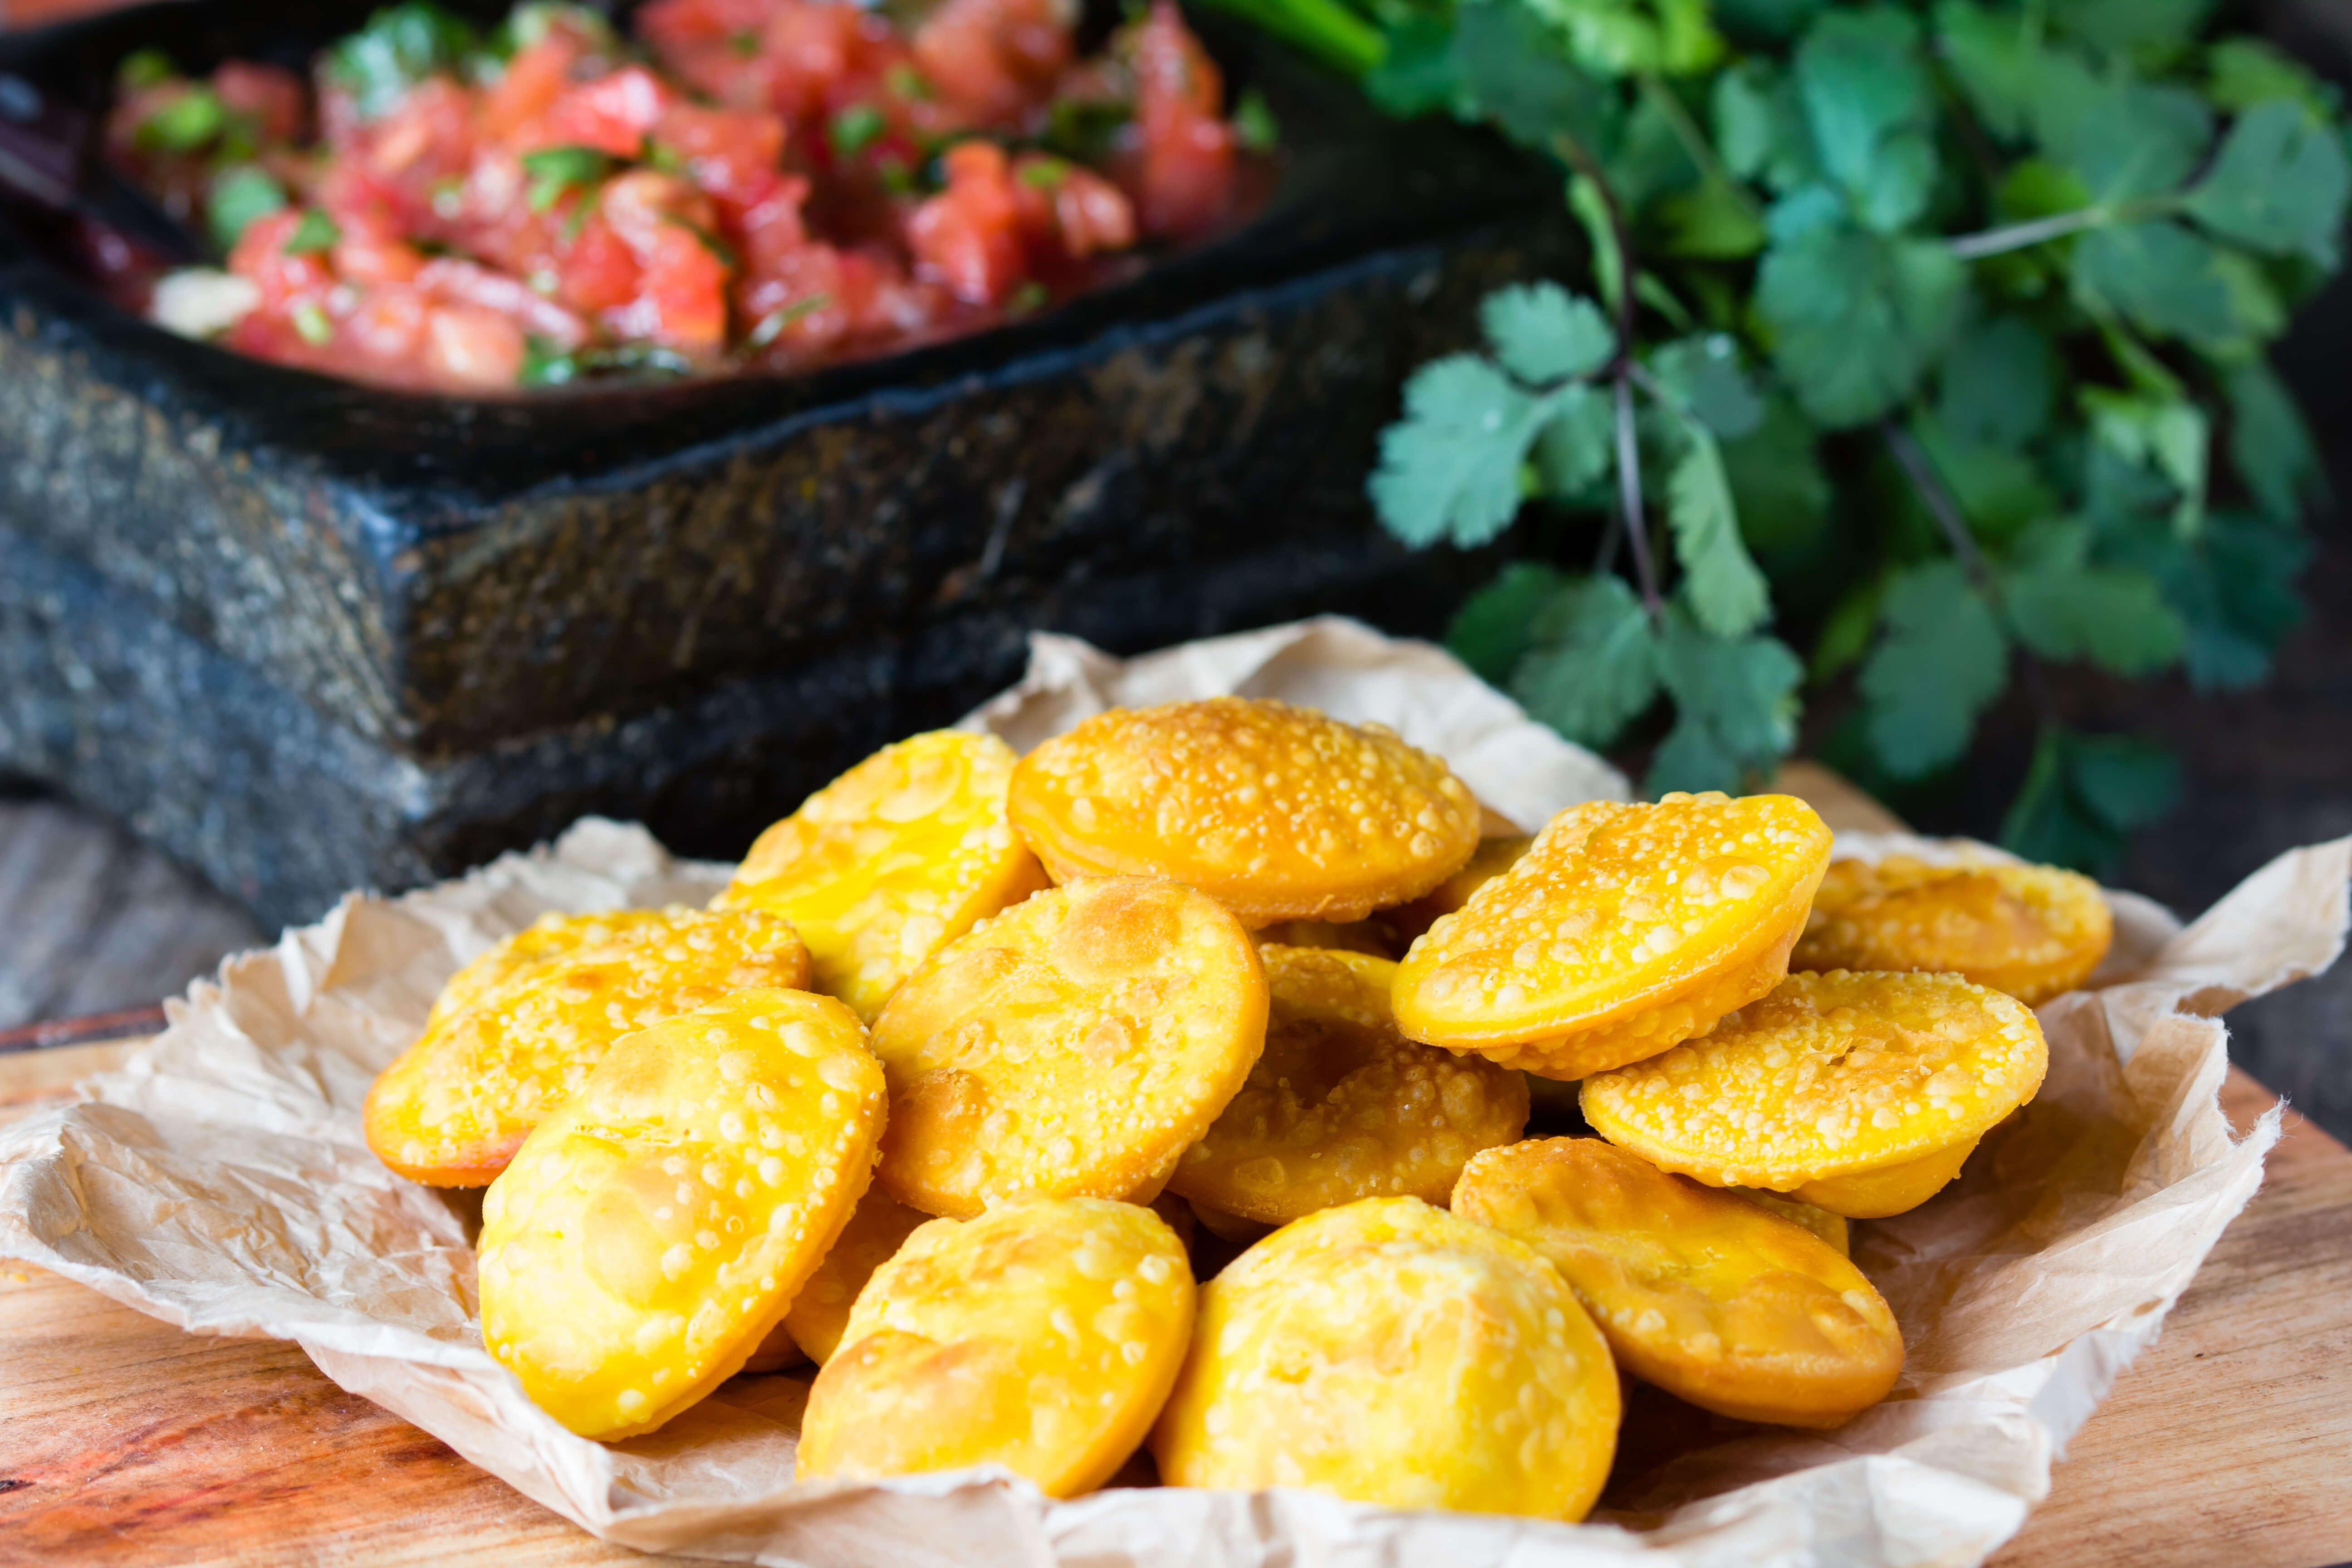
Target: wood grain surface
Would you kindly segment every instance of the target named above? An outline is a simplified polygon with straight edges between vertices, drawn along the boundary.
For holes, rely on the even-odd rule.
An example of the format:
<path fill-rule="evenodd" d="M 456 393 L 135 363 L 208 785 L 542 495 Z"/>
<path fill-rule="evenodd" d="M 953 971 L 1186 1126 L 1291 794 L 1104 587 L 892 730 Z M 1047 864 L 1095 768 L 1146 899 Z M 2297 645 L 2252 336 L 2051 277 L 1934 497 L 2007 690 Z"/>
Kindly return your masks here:
<path fill-rule="evenodd" d="M 41 1270 L 0 1265 L 0 1563 L 235 1565 L 468 1563 L 555 1568 L 648 1560 L 602 1543 L 464 1462 L 435 1438 L 331 1384 L 291 1344 L 192 1337 Z M 2083 1430 L 2022 1535 L 1994 1560 L 1999 1568 L 2126 1563 L 2155 1568 L 2318 1568 L 2352 1559 L 2352 1152 L 2293 1115 L 2259 1195 L 2228 1232 L 2149 1351 Z M 0 1121 L 58 1101 L 76 1079 L 113 1066 L 127 1046 L 113 1043 L 0 1056 Z M 2233 1072 L 2224 1104 L 2242 1129 L 2273 1100 L 2258 1083 Z"/>

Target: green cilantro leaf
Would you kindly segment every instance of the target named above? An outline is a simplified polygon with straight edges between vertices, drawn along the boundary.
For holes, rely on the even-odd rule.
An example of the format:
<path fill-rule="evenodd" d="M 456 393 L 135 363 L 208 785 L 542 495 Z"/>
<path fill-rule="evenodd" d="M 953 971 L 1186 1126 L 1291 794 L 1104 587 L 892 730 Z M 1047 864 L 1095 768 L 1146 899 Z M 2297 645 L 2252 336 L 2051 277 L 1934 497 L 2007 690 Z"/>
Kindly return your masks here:
<path fill-rule="evenodd" d="M 1452 104 L 1457 113 L 1489 119 L 1512 140 L 1549 154 L 1563 133 L 1590 147 L 1601 143 L 1607 97 L 1593 79 L 1568 59 L 1555 33 L 1517 0 L 1466 0 L 1458 7 L 1450 57 L 1457 82 Z"/>
<path fill-rule="evenodd" d="M 1636 596 L 1621 577 L 1595 576 L 1569 580 L 1538 612 L 1531 628 L 1530 646 L 1510 684 L 1512 694 L 1532 714 L 1574 742 L 1596 748 L 1607 746 L 1654 700 L 1659 680 L 1656 638 Z"/>
<path fill-rule="evenodd" d="M 2045 60 L 2040 47 L 2029 35 L 2023 18 L 2014 14 L 1991 12 L 1964 0 L 1945 0 L 1933 10 L 1940 51 L 1981 124 L 1995 137 L 2009 143 L 2024 139 L 2033 128 Z"/>
<path fill-rule="evenodd" d="M 887 121 L 881 110 L 871 104 L 860 102 L 846 106 L 833 116 L 827 127 L 827 140 L 835 153 L 844 157 L 854 157 L 878 140 L 887 130 Z"/>
<path fill-rule="evenodd" d="M 561 145 L 542 148 L 522 153 L 520 161 L 530 180 L 527 203 L 534 213 L 549 212 L 568 195 L 599 185 L 613 171 L 617 162 L 601 149 L 582 145 Z"/>
<path fill-rule="evenodd" d="M 1658 630 L 1659 677 L 1676 704 L 1675 723 L 1654 757 L 1644 785 L 1654 796 L 1671 790 L 1745 789 L 1748 776 L 1768 774 L 1794 742 L 1803 666 L 1783 643 L 1766 636 L 1723 640 L 1706 634 L 1681 602 L 1668 604 Z"/>
<path fill-rule="evenodd" d="M 1918 26 L 1909 16 L 1888 6 L 1827 12 L 1815 22 L 1796 53 L 1795 76 L 1799 95 L 1824 167 L 1844 190 L 1862 226 L 1879 233 L 1893 233 L 1912 222 L 1925 209 L 1937 174 L 1933 87 L 1922 58 Z"/>
<path fill-rule="evenodd" d="M 1727 639 L 1740 638 L 1764 621 L 1770 612 L 1769 589 L 1740 535 L 1736 504 L 1718 445 L 1705 426 L 1686 420 L 1683 426 L 1687 447 L 1670 477 L 1666 507 L 1679 561 L 1685 574 L 1685 591 L 1694 616 L 1709 635 Z"/>
<path fill-rule="evenodd" d="M 2314 440 L 2291 394 L 2265 361 L 2256 360 L 2231 366 L 2223 383 L 2231 416 L 2230 447 L 2231 461 L 2243 482 L 2268 515 L 2290 522 L 2300 515 L 2305 500 L 2320 488 L 2322 474 Z"/>
<path fill-rule="evenodd" d="M 1892 238 L 1825 225 L 1776 241 L 1761 261 L 1756 307 L 1774 338 L 1774 355 L 1783 378 L 1811 418 L 1832 429 L 1874 421 L 1906 400 L 1950 342 L 1958 321 L 1966 278 L 1964 265 L 1938 242 Z"/>
<path fill-rule="evenodd" d="M 1665 253 L 1680 258 L 1717 260 L 1739 260 L 1761 251 L 1768 234 L 1748 196 L 1720 177 L 1710 174 L 1693 188 L 1670 195 L 1660 201 L 1654 212 Z"/>
<path fill-rule="evenodd" d="M 1816 183 L 1824 176 L 1794 83 L 1767 60 L 1750 58 L 1718 75 L 1713 90 L 1712 110 L 1720 157 L 1730 173 L 1743 179 L 1759 181 L 1779 195 Z"/>
<path fill-rule="evenodd" d="M 1387 32 L 1384 57 L 1362 78 L 1363 89 L 1375 105 L 1400 118 L 1412 118 L 1437 111 L 1454 110 L 1465 92 L 1453 28 L 1438 17 L 1414 13 Z"/>
<path fill-rule="evenodd" d="M 2049 426 L 2060 367 L 2049 339 L 2021 315 L 2003 314 L 1980 322 L 1960 335 L 1942 366 L 1937 413 L 1939 422 L 1955 438 L 2016 449 L 2039 437 Z"/>
<path fill-rule="evenodd" d="M 1656 349 L 1648 359 L 1648 366 L 1661 384 L 1713 433 L 1729 440 L 1751 434 L 1762 417 L 1762 405 L 1741 366 L 1737 343 L 1726 334 L 1704 334 L 1674 341 Z"/>
<path fill-rule="evenodd" d="M 313 208 L 305 212 L 296 227 L 284 243 L 282 249 L 288 255 L 320 254 L 330 250 L 341 239 L 341 230 L 333 218 L 323 210 Z"/>
<path fill-rule="evenodd" d="M 1270 153 L 1280 145 L 1281 136 L 1279 122 L 1263 91 L 1254 86 L 1244 89 L 1236 101 L 1232 119 L 1237 142 L 1244 151 L 1261 154 Z"/>
<path fill-rule="evenodd" d="M 1763 401 L 1761 416 L 1748 435 L 1721 442 L 1722 458 L 1736 502 L 1741 535 L 1752 551 L 1768 554 L 1801 550 L 1813 542 L 1828 521 L 1832 499 L 1831 483 L 1819 460 L 1816 430 L 1786 397 L 1776 394 Z"/>
<path fill-rule="evenodd" d="M 471 25 L 429 0 L 406 0 L 402 4 L 376 11 L 361 29 L 344 37 L 328 51 L 323 68 L 330 80 L 352 94 L 362 118 L 377 119 L 394 109 L 413 87 L 435 74 L 453 69 L 477 47 Z"/>
<path fill-rule="evenodd" d="M 1534 642 L 1533 621 L 1570 579 L 1556 569 L 1538 563 L 1517 562 L 1506 566 L 1492 582 L 1472 595 L 1455 614 L 1445 633 L 1444 646 L 1483 679 L 1498 688 L 1505 687 Z"/>
<path fill-rule="evenodd" d="M 2087 659 L 2118 675 L 2144 677 L 2173 665 L 2182 656 L 2187 630 L 2151 577 L 2136 570 L 2091 564 L 2089 530 L 2080 522 L 2042 524 L 2022 540 L 2011 565 L 2002 574 L 2001 605 L 2018 639 L 2039 655 L 2056 661 Z"/>
<path fill-rule="evenodd" d="M 1573 503 L 1583 501 L 1608 473 L 1614 460 L 1615 419 L 1612 398 L 1600 390 L 1588 384 L 1570 384 L 1551 395 L 1552 412 L 1537 437 L 1532 457 L 1543 492 L 1559 500 Z"/>
<path fill-rule="evenodd" d="M 236 164 L 222 172 L 211 184 L 206 205 L 207 226 L 216 245 L 224 253 L 234 249 L 251 223 L 283 210 L 289 204 L 288 193 L 277 179 L 255 164 Z"/>
<path fill-rule="evenodd" d="M 1486 543 L 1509 525 L 1521 502 L 1519 470 L 1550 407 L 1545 400 L 1528 395 L 1486 360 L 1465 353 L 1437 360 L 1417 371 L 1405 386 L 1406 418 L 1382 432 L 1381 464 L 1370 479 L 1369 492 L 1382 522 L 1392 535 L 1416 549 L 1445 539 L 1465 547 Z"/>
<path fill-rule="evenodd" d="M 115 73 L 118 90 L 126 94 L 143 90 L 163 84 L 180 73 L 169 54 L 152 47 L 140 49 L 124 58 Z"/>
<path fill-rule="evenodd" d="M 1481 325 L 1496 358 L 1506 369 L 1524 382 L 1539 385 L 1584 375 L 1604 364 L 1615 352 L 1615 336 L 1607 318 L 1591 301 L 1571 294 L 1556 283 L 1546 281 L 1529 285 L 1509 285 L 1488 295 L 1480 307 Z"/>
<path fill-rule="evenodd" d="M 1528 7 L 1562 31 L 1572 58 L 1590 71 L 1611 77 L 1659 73 L 1673 75 L 1691 74 L 1709 68 L 1721 57 L 1724 44 L 1710 22 L 1708 0 L 1527 0 Z"/>
<path fill-rule="evenodd" d="M 2252 513 L 2216 512 L 2194 539 L 2183 540 L 2171 528 L 2142 529 L 2110 542 L 2122 557 L 2153 575 L 2187 629 L 2183 661 L 2191 684 L 2200 689 L 2232 689 L 2254 686 L 2268 677 L 2273 652 L 2284 635 L 2302 620 L 2305 609 L 2294 584 L 2312 553 L 2311 541 L 2294 524 Z"/>
<path fill-rule="evenodd" d="M 2240 114 L 2267 101 L 2286 100 L 2299 104 L 2316 121 L 2333 118 L 2339 109 L 2339 94 L 2299 62 L 2262 39 L 2239 37 L 2216 42 L 2209 53 L 2206 95 L 2220 110 Z"/>
<path fill-rule="evenodd" d="M 1975 535 L 1990 542 L 2010 539 L 2030 525 L 2050 518 L 2061 510 L 2060 500 L 2032 457 L 2022 451 L 1964 438 L 1951 433 L 1936 416 L 1923 412 L 1912 420 L 1910 428 Z M 1921 518 L 1923 533 L 1933 528 L 1933 517 Z"/>
<path fill-rule="evenodd" d="M 210 87 L 194 85 L 171 98 L 138 125 L 133 140 L 143 148 L 184 153 L 195 151 L 212 142 L 228 125 L 228 110 Z"/>
<path fill-rule="evenodd" d="M 1881 579 L 1874 577 L 1854 585 L 1836 603 L 1824 621 L 1811 660 L 1811 676 L 1817 681 L 1827 681 L 1860 661 L 1867 652 L 1880 617 L 1885 585 Z"/>
<path fill-rule="evenodd" d="M 2352 167 L 2338 131 L 2314 122 L 2297 103 L 2277 99 L 2250 110 L 2234 123 L 2210 171 L 2188 195 L 2188 210 L 2200 224 L 2216 234 L 2267 254 L 2301 254 L 2332 268 L 2352 185 Z"/>
<path fill-rule="evenodd" d="M 2200 30 L 2217 0 L 2051 0 L 2049 14 L 2052 24 L 2060 30 L 2099 49 L 2138 57 L 2158 64 L 2176 54 Z"/>
<path fill-rule="evenodd" d="M 2119 311 L 2149 335 L 2207 342 L 2221 342 L 2237 335 L 2239 326 L 2231 292 L 2210 244 L 2177 222 L 2160 219 L 2095 229 L 2081 237 L 2076 248 L 2073 284 L 2075 299 L 2088 310 Z"/>
<path fill-rule="evenodd" d="M 2052 158 L 2081 177 L 2095 202 L 2106 203 L 2173 191 L 2193 173 L 2212 139 L 2213 118 L 2202 100 L 2187 89 L 2099 78 L 2084 71 L 2064 81 L 2052 79 L 2053 68 L 2045 67 L 2036 114 L 2041 141 Z"/>
<path fill-rule="evenodd" d="M 2159 744 L 2126 736 L 2085 736 L 2053 728 L 2043 731 L 2020 792 L 2002 823 L 2002 845 L 2029 860 L 2068 866 L 2095 874 L 2110 869 L 2120 856 L 2126 832 L 2164 816 L 2179 791 L 2178 762 Z"/>
<path fill-rule="evenodd" d="M 2095 441 L 2132 465 L 2153 468 L 2169 481 L 2179 497 L 2174 521 L 2183 533 L 2193 531 L 2202 515 L 2208 486 L 2210 421 L 2202 408 L 2180 397 L 2160 398 L 2133 395 L 2092 386 L 2078 395 L 2091 423 Z"/>
<path fill-rule="evenodd" d="M 1921 776 L 1955 760 L 1965 751 L 1979 713 L 2000 693 L 2008 679 L 2008 646 L 1990 607 L 1957 561 L 1940 559 L 1898 570 L 1887 581 L 1878 609 L 1885 634 L 1864 664 L 1859 681 L 1864 702 L 1864 731 L 1873 752 L 1890 774 L 1903 778 Z"/>

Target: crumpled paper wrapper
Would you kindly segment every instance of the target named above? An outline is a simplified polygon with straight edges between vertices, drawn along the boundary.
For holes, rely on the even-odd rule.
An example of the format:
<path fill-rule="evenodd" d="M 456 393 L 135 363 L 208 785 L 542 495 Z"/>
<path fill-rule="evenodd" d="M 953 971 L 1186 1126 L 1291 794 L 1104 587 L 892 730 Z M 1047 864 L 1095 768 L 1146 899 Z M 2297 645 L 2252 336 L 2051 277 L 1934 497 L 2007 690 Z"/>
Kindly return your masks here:
<path fill-rule="evenodd" d="M 236 959 L 172 1007 L 168 1032 L 72 1105 L 0 1131 L 0 1255 L 43 1267 L 194 1332 L 295 1340 L 334 1382 L 403 1415 L 514 1487 L 605 1539 L 646 1549 L 774 1564 L 1169 1568 L 1315 1565 L 1948 1564 L 1976 1562 L 2017 1531 L 2063 1445 L 2160 1323 L 2217 1237 L 2257 1188 L 2277 1112 L 2236 1142 L 2217 1108 L 2227 1034 L 2208 1014 L 2325 967 L 2343 946 L 2352 839 L 2284 855 L 2184 931 L 2152 905 L 2126 903 L 2115 973 L 2042 1008 L 2053 1062 L 2039 1100 L 1988 1139 L 1959 1182 L 1914 1214 L 1857 1227 L 1856 1255 L 1901 1318 L 1910 1354 L 1895 1394 L 1835 1433 L 1801 1433 L 1722 1421 L 1637 1390 L 1611 1493 L 1586 1525 L 1376 1509 L 1307 1493 L 1122 1489 L 1062 1503 L 993 1468 L 872 1484 L 793 1484 L 802 1376 L 741 1377 L 656 1434 L 610 1447 L 575 1437 L 536 1409 L 479 1345 L 467 1205 L 391 1175 L 363 1146 L 359 1112 L 370 1079 L 415 1036 L 440 985 L 461 963 L 541 912 L 703 900 L 723 883 L 726 868 L 674 861 L 640 828 L 589 819 L 553 846 L 395 900 L 353 896 L 324 921 Z M 1030 678 L 968 720 L 1029 745 L 1106 705 L 1242 690 L 1383 722 L 1446 756 L 1486 802 L 1530 826 L 1578 800 L 1626 794 L 1623 778 L 1537 725 L 1439 649 L 1323 620 L 1119 661 L 1063 637 L 1038 637 Z M 1997 852 L 1906 839 L 1853 839 L 1842 854 Z"/>

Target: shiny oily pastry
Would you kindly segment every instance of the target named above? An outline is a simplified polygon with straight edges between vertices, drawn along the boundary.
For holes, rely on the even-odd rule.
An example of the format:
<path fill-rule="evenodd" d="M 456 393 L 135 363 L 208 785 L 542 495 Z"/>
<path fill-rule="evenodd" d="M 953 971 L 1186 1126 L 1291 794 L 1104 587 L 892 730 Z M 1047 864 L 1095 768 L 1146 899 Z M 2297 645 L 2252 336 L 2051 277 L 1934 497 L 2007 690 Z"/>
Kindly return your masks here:
<path fill-rule="evenodd" d="M 1622 1412 L 1618 1378 L 1601 1335 L 1553 1267 L 1520 1242 L 1412 1198 L 1369 1199 L 1300 1219 L 1260 1241 L 1204 1286 L 1191 1352 L 1151 1440 L 1163 1480 L 1175 1485 L 1240 1489 L 1299 1487 L 1370 1503 L 1579 1520 L 1592 1507 L 1609 1473 Z"/>
<path fill-rule="evenodd" d="M 809 797 L 795 813 L 768 828 L 755 843 L 716 906 L 772 910 L 793 921 L 813 952 L 815 988 L 844 1000 L 869 1023 L 891 994 L 923 960 L 971 926 L 1045 886 L 1045 873 L 1007 821 L 1004 798 L 1015 759 L 1008 746 L 992 735 L 936 731 L 887 746 Z"/>
<path fill-rule="evenodd" d="M 1847 1217 L 1780 1194 L 1748 1188 L 1721 1189 L 1755 1205 L 1778 1216 L 1808 1230 L 1843 1257 L 1851 1258 L 1851 1226 Z"/>
<path fill-rule="evenodd" d="M 1577 1079 L 1658 1054 L 1770 990 L 1779 982 L 1830 855 L 1831 834 L 1810 806 L 1789 795 L 1737 798 L 1670 793 L 1654 805 L 1591 802 L 1557 816 L 1523 856 L 1412 944 L 1396 981 L 1395 1013 L 1407 1037 L 1558 1079 Z"/>
<path fill-rule="evenodd" d="M 971 1220 L 937 1219 L 919 1227 L 860 1291 L 837 1351 L 814 1380 L 797 1448 L 799 1478 L 878 1478 L 998 1463 L 1058 1498 L 1100 1487 L 1139 1446 L 1168 1394 L 1190 1342 L 1196 1296 L 1185 1252 L 1173 1232 L 1151 1209 L 1097 1198 L 1011 1198 Z"/>
<path fill-rule="evenodd" d="M 1710 1185 L 1769 1189 L 1852 1218 L 1879 1217 L 1914 1208 L 1954 1177 L 1981 1135 L 2039 1091 L 2048 1051 L 2034 1015 L 2013 998 L 1952 975 L 1833 972 L 1792 974 L 1770 995 L 1663 1056 L 1585 1079 L 1580 1102 L 1589 1123 L 1611 1142 Z"/>
<path fill-rule="evenodd" d="M 1453 1195 L 1453 1213 L 1504 1231 L 1534 1248 L 1557 1267 L 1598 1326 L 1620 1366 L 1692 1404 L 1741 1420 L 1813 1427 L 1836 1426 L 1885 1396 L 1900 1373 L 1905 1348 L 1895 1318 L 1876 1289 L 1844 1257 L 1810 1232 L 1743 1198 L 1667 1173 L 1597 1138 L 1561 1138 L 1521 1142 L 1474 1157 Z"/>
<path fill-rule="evenodd" d="M 1790 957 L 1793 970 L 1905 970 L 1953 973 L 2036 1006 L 2083 984 L 2104 958 L 2113 940 L 2112 915 L 2095 881 L 2060 868 L 1979 862 L 1938 867 L 1910 857 L 1892 857 L 1874 863 L 1853 859 L 1832 862 L 1815 898 L 1808 926 Z"/>
<path fill-rule="evenodd" d="M 908 981 L 876 1020 L 871 1042 L 890 1079 L 892 1106 L 878 1180 L 898 1200 L 929 1213 L 971 1216 L 997 1198 L 1025 1192 L 1150 1201 L 1163 1187 L 1181 1152 L 1202 1134 L 1241 1086 L 1265 1044 L 1267 986 L 1255 945 L 1233 914 L 1200 891 L 1166 880 L 1119 878 L 1090 879 L 1040 893 L 945 947 Z"/>
<path fill-rule="evenodd" d="M 428 1028 L 472 1005 L 491 992 L 510 988 L 536 970 L 589 953 L 672 941 L 682 918 L 694 912 L 677 905 L 667 909 L 619 910 L 581 914 L 548 913 L 525 929 L 509 934 L 458 971 L 446 984 L 427 1017 Z"/>
<path fill-rule="evenodd" d="M 787 1305 L 832 1246 L 867 1186 L 887 1098 L 856 1016 L 836 1001 L 802 992 L 757 990 L 630 1035 L 607 1052 L 577 1092 L 535 1131 L 485 1198 L 478 1267 L 484 1343 L 542 1409 L 578 1435 L 608 1441 L 656 1428 L 736 1372 L 782 1319 Z"/>
<path fill-rule="evenodd" d="M 1472 1153 L 1518 1139 L 1529 1115 L 1526 1079 L 1519 1072 L 1405 1040 L 1396 1028 L 1388 999 L 1395 964 L 1351 952 L 1260 944 L 1271 999 L 1265 1047 L 1241 1090 L 1177 1165 L 1169 1189 L 1200 1204 L 1252 1220 L 1277 1225 L 1367 1196 L 1409 1195 L 1442 1205 Z"/>
<path fill-rule="evenodd" d="M 472 1002 L 443 1016 L 373 1083 L 365 1103 L 362 1123 L 369 1146 L 394 1172 L 429 1184 L 463 1187 L 487 1185 L 505 1166 L 530 1131 L 579 1086 L 612 1043 L 626 1034 L 750 988 L 797 989 L 809 982 L 809 954 L 790 922 L 764 911 L 672 909 L 647 922 L 631 922 L 627 940 L 518 965 L 502 981 L 477 987 Z"/>
<path fill-rule="evenodd" d="M 1109 875 L 1158 875 L 1200 888 L 1255 928 L 1292 919 L 1346 923 L 1424 893 L 1469 859 L 1479 837 L 1480 806 L 1441 759 L 1413 748 L 1381 725 L 1349 725 L 1310 710 L 1268 700 L 1224 697 L 1099 714 L 1031 752 L 1014 772 L 1008 803 L 1013 822 L 1057 882 Z"/>
<path fill-rule="evenodd" d="M 840 1237 L 793 1300 L 783 1325 L 799 1350 L 820 1366 L 834 1355 L 858 1295 L 874 1272 L 893 1257 L 911 1234 L 932 1217 L 899 1204 L 877 1184 L 868 1189 Z"/>

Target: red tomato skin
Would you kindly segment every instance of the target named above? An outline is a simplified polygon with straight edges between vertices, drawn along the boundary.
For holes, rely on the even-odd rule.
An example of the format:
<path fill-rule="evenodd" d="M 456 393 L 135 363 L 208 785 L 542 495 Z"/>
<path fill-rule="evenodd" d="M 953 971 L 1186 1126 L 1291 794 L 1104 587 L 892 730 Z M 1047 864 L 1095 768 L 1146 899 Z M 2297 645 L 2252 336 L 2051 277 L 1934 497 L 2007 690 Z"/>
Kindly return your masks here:
<path fill-rule="evenodd" d="M 979 305 L 1001 304 L 1029 277 L 1029 270 L 1021 240 L 1020 203 L 1003 151 L 993 142 L 975 141 L 956 144 L 941 156 L 948 181 L 946 189 L 920 204 L 908 222 L 908 238 L 920 274 L 942 283 L 960 300 Z"/>
<path fill-rule="evenodd" d="M 674 91 L 645 68 L 632 65 L 589 82 L 569 88 L 548 108 L 537 133 L 540 145 L 591 147 L 617 158 L 635 158 L 642 153 L 648 136 L 677 100 Z"/>
<path fill-rule="evenodd" d="M 1184 23 L 1173 0 L 1157 0 L 1134 36 L 1131 67 L 1137 82 L 1137 122 L 1142 142 L 1129 182 L 1143 232 L 1157 237 L 1189 238 L 1219 226 L 1231 214 L 1234 198 L 1237 150 L 1232 128 L 1222 120 L 1222 78 L 1215 65 Z"/>
<path fill-rule="evenodd" d="M 262 142 L 291 142 L 300 135 L 309 118 L 309 97 L 301 79 L 289 71 L 268 66 L 231 59 L 215 69 L 210 82 L 225 109 L 251 117 Z"/>

